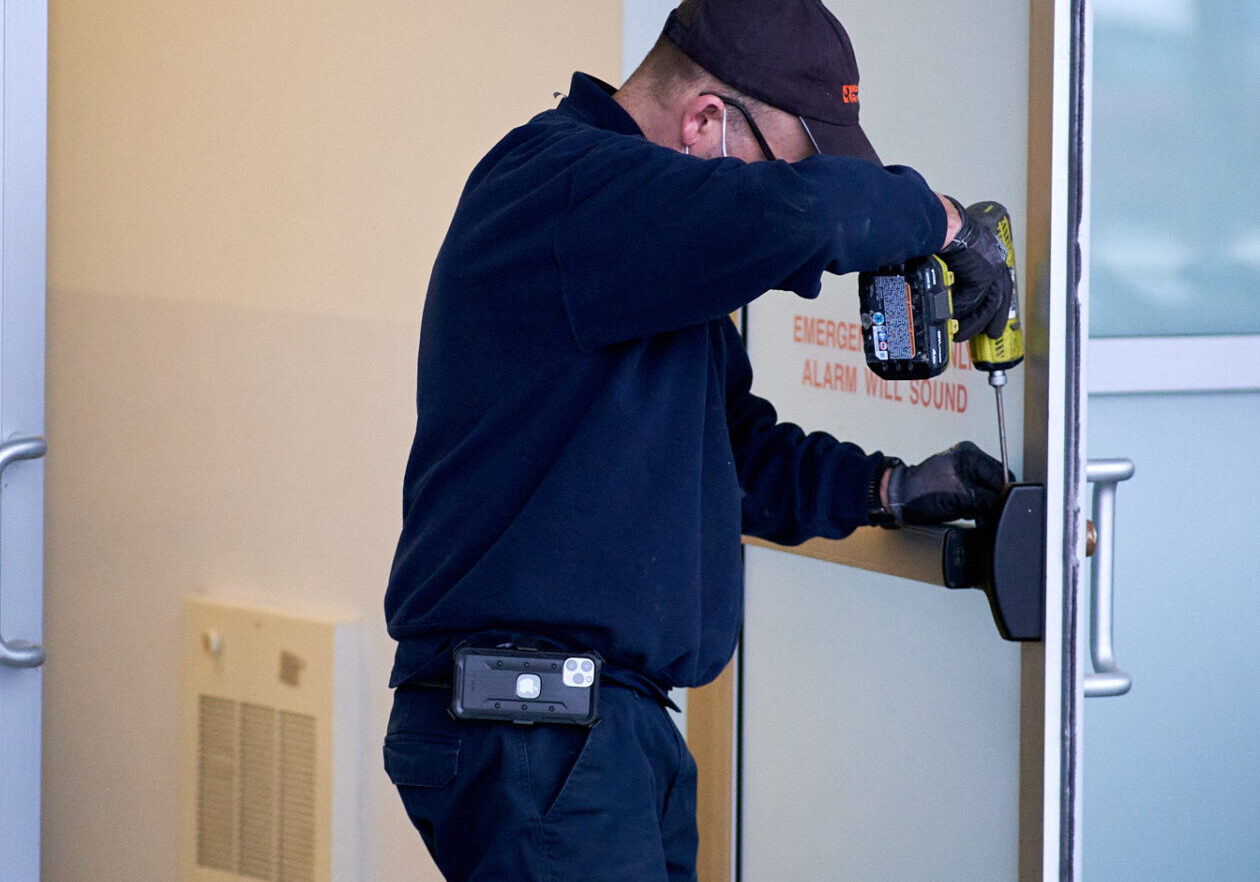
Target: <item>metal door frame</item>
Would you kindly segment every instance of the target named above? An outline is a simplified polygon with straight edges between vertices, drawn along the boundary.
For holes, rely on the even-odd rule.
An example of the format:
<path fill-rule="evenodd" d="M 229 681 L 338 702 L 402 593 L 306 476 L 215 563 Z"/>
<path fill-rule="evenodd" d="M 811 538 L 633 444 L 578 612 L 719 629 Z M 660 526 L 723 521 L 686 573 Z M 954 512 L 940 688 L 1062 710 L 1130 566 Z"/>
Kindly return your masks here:
<path fill-rule="evenodd" d="M 1081 703 L 1083 699 L 1081 589 L 1084 554 L 1084 343 L 1088 326 L 1087 244 L 1088 240 L 1088 150 L 1089 12 L 1085 0 L 1030 0 L 1029 169 L 1026 333 L 1029 364 L 1025 376 L 1025 474 L 1046 486 L 1045 640 L 1022 646 L 1019 880 L 1079 880 Z"/>

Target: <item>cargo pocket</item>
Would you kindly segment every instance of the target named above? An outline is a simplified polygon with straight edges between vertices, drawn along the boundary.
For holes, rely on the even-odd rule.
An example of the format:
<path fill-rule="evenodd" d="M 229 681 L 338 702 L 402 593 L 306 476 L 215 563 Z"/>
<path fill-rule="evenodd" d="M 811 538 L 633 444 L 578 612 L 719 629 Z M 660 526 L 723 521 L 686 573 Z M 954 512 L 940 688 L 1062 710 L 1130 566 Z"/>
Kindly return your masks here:
<path fill-rule="evenodd" d="M 387 735 L 383 746 L 385 771 L 392 781 L 398 787 L 437 788 L 446 787 L 457 775 L 460 742 L 457 738 L 399 733 Z"/>

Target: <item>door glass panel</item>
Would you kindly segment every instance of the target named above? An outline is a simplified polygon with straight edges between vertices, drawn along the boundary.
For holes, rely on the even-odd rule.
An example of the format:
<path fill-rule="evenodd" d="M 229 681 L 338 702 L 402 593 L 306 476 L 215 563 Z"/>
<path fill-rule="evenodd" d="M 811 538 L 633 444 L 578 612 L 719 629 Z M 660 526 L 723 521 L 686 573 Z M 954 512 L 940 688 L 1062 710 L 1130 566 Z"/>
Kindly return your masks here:
<path fill-rule="evenodd" d="M 1255 735 L 1260 729 L 1260 656 L 1255 649 L 1255 624 L 1260 618 L 1260 595 L 1256 590 L 1260 559 L 1252 517 L 1244 513 L 1223 516 L 1260 491 L 1260 467 L 1253 453 L 1260 425 L 1260 392 L 1224 394 L 1090 396 L 1088 449 L 1091 458 L 1126 456 L 1135 462 L 1136 474 L 1117 489 L 1114 555 L 1114 644 L 1118 663 L 1133 679 L 1132 691 L 1123 697 L 1086 700 L 1083 768 L 1083 882 L 1179 882 L 1190 879 L 1235 882 L 1257 879 L 1259 870 L 1260 758 Z M 1195 450 L 1210 451 L 1214 461 L 1227 464 L 1225 480 L 1205 480 Z"/>
<path fill-rule="evenodd" d="M 1222 0 L 1099 0 L 1094 4 L 1091 289 L 1091 333 L 1095 336 L 1129 336 L 1260 333 L 1260 312 L 1253 307 L 1260 285 L 1260 178 L 1254 171 L 1256 147 L 1260 142 L 1260 4 Z"/>

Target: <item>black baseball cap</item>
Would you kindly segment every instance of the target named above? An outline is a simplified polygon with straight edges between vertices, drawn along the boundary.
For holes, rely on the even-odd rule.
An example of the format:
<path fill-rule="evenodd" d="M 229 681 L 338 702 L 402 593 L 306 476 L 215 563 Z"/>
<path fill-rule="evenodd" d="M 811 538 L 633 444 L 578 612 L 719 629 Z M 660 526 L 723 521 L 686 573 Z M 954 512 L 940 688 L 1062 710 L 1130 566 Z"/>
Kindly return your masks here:
<path fill-rule="evenodd" d="M 682 52 L 721 81 L 758 100 L 800 117 L 821 153 L 865 158 L 879 164 L 879 158 L 859 124 L 859 81 L 857 64 L 847 32 L 820 0 L 684 0 L 668 17 L 664 33 Z"/>

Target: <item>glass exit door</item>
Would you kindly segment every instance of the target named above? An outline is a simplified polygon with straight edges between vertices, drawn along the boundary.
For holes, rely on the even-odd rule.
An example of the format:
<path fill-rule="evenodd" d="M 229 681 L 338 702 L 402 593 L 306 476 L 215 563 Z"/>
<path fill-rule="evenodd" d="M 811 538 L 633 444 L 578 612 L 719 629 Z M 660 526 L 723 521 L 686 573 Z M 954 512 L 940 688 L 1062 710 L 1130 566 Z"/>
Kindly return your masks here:
<path fill-rule="evenodd" d="M 1236 882 L 1256 878 L 1260 862 L 1257 730 L 1260 724 L 1260 653 L 1256 653 L 1253 623 L 1260 619 L 1259 558 L 1249 501 L 1260 495 L 1260 470 L 1254 452 L 1260 429 L 1260 239 L 1260 180 L 1255 171 L 1256 144 L 1260 144 L 1260 5 L 1213 0 L 1095 0 L 1094 13 L 1092 242 L 1089 365 L 1090 455 L 1129 457 L 1136 471 L 1117 496 L 1114 644 L 1117 659 L 1133 677 L 1133 690 L 1122 698 L 1086 701 L 1083 762 L 1083 878 L 1088 882 L 1169 882 L 1191 878 Z"/>
<path fill-rule="evenodd" d="M 848 540 L 793 549 L 747 548 L 747 610 L 741 669 L 739 878 L 1043 880 L 1069 878 L 1078 872 L 1079 713 L 1083 673 L 1078 667 L 1079 596 L 1084 524 L 1079 496 L 1084 482 L 1080 364 L 1083 293 L 1074 286 L 1080 186 L 1079 68 L 1083 12 L 1079 3 L 1036 0 L 1027 6 L 910 3 L 899 6 L 898 27 L 889 27 L 886 4 L 847 3 L 834 9 L 851 34 L 863 73 L 863 120 L 884 160 L 915 165 L 935 187 L 970 201 L 993 197 L 1007 204 L 1015 223 L 1029 357 L 1007 402 L 1019 478 L 1046 487 L 1045 563 L 1030 550 L 1029 566 L 1041 568 L 1046 591 L 1045 640 L 1017 645 L 1000 640 L 983 594 L 940 588 L 940 548 L 925 553 L 911 535 L 863 531 Z M 853 280 L 839 279 L 812 305 L 772 293 L 751 305 L 747 338 L 758 380 L 753 390 L 779 405 L 780 417 L 913 460 L 967 437 L 994 451 L 998 443 L 992 393 L 961 351 L 937 387 L 867 384 L 860 354 L 813 351 L 810 336 L 795 333 L 803 322 L 856 320 Z"/>
<path fill-rule="evenodd" d="M 37 645 L 42 628 L 43 501 L 44 340 L 47 17 L 45 3 L 7 1 L 0 16 L 0 60 L 3 112 L 0 116 L 0 333 L 0 793 L 0 878 L 17 882 L 35 882 L 39 879 L 40 823 L 41 683 L 42 646 Z"/>

